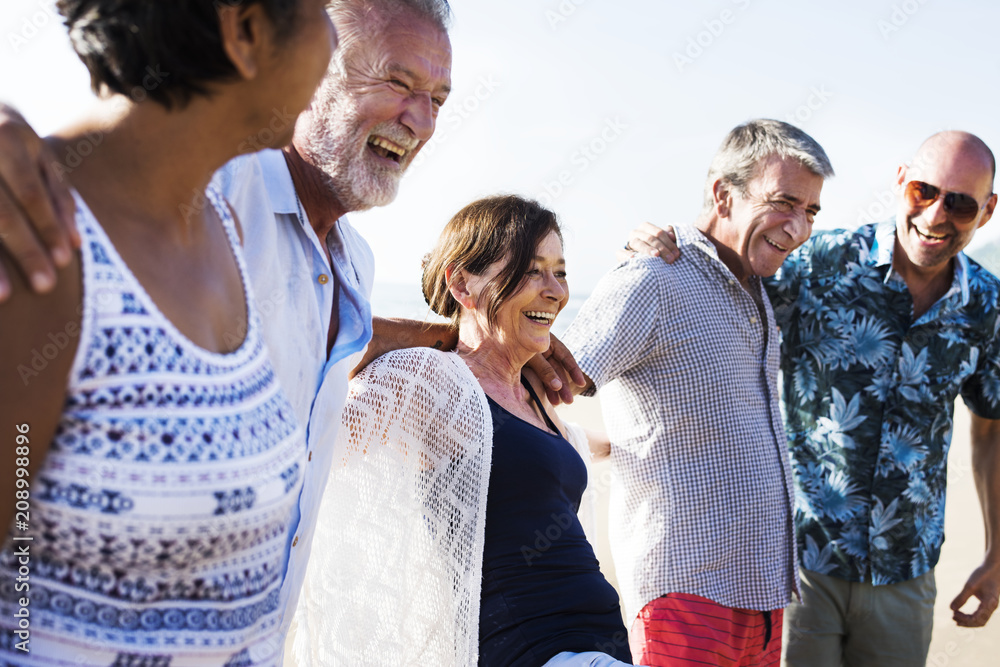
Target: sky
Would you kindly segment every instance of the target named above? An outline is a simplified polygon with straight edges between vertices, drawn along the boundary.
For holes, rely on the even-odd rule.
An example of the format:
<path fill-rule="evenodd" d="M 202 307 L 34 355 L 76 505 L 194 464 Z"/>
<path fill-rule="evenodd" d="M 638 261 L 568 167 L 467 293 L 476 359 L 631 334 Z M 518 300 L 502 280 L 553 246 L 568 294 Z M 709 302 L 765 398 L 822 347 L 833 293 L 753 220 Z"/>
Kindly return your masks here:
<path fill-rule="evenodd" d="M 704 179 L 713 154 L 729 128 L 754 117 L 769 117 L 796 123 L 825 147 L 838 174 L 825 185 L 816 229 L 852 227 L 893 216 L 895 171 L 928 135 L 945 128 L 972 131 L 999 151 L 998 95 L 1000 3 L 977 0 L 846 0 L 825 3 L 802 0 L 714 0 L 696 3 L 643 0 L 454 0 L 452 94 L 439 115 L 436 134 L 404 178 L 396 203 L 351 218 L 375 249 L 377 280 L 384 285 L 409 284 L 418 300 L 419 263 L 451 215 L 477 197 L 504 192 L 535 197 L 557 213 L 564 227 L 570 290 L 579 299 L 614 265 L 614 251 L 638 222 L 693 223 L 700 207 Z M 69 122 L 90 100 L 87 74 L 68 47 L 65 31 L 46 0 L 4 0 L 0 29 L 0 99 L 16 105 L 42 134 Z M 972 248 L 1000 240 L 1000 221 L 981 229 Z"/>

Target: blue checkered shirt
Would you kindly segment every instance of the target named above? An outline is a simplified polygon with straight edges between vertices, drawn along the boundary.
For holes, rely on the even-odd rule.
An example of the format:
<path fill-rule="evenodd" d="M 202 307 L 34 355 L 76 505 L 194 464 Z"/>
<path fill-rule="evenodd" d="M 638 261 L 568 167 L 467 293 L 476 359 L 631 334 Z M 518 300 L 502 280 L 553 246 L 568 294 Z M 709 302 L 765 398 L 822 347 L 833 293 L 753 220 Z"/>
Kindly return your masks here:
<path fill-rule="evenodd" d="M 779 342 L 772 311 L 759 280 L 751 279 L 752 298 L 720 259 L 713 244 L 694 227 L 676 228 L 682 258 L 670 266 L 657 258 L 634 258 L 605 275 L 563 338 L 600 392 L 605 421 L 612 442 L 611 545 L 627 615 L 633 619 L 649 601 L 672 592 L 695 594 L 732 608 L 770 610 L 785 607 L 798 585 L 792 522 L 793 487 L 777 392 Z"/>

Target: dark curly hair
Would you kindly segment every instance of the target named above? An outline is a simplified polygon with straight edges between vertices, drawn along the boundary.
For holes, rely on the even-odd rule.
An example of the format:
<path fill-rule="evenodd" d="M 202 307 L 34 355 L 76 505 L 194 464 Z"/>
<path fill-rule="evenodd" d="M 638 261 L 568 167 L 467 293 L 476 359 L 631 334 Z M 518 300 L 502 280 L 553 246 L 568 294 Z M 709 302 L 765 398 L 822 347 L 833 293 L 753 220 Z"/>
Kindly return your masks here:
<path fill-rule="evenodd" d="M 149 98 L 169 109 L 176 105 L 184 107 L 194 95 L 208 95 L 207 82 L 231 79 L 237 73 L 222 47 L 218 10 L 222 4 L 234 6 L 261 4 L 275 26 L 278 39 L 283 41 L 294 32 L 301 0 L 58 0 L 57 7 L 68 29 L 73 48 L 90 73 L 92 87 L 97 93 L 104 85 L 110 90 L 139 101 Z"/>

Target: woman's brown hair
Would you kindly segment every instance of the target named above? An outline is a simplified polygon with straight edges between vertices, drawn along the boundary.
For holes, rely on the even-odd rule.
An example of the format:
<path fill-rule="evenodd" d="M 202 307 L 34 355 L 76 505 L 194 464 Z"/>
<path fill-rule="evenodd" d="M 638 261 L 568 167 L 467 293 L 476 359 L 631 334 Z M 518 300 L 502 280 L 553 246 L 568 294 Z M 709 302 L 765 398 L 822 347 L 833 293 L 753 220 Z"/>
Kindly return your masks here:
<path fill-rule="evenodd" d="M 479 309 L 485 313 L 488 325 L 494 327 L 500 304 L 516 292 L 525 278 L 540 243 L 548 234 L 554 232 L 562 239 L 561 229 L 554 213 L 535 202 L 513 195 L 502 195 L 484 198 L 471 203 L 455 214 L 445 227 L 434 249 L 424 260 L 422 287 L 425 300 L 435 313 L 449 318 L 456 327 L 462 309 L 451 294 L 445 273 L 450 266 L 453 271 L 461 269 L 479 276 L 495 263 L 505 259 L 505 264 L 493 280 L 481 291 Z"/>

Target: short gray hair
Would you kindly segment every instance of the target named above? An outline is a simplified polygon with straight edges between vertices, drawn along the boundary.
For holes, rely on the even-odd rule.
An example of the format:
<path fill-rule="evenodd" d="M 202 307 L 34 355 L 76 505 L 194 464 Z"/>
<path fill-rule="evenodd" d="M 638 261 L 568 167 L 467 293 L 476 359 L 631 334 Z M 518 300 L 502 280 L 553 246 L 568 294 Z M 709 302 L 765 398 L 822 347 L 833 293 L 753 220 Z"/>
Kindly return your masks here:
<path fill-rule="evenodd" d="M 366 23 L 369 16 L 373 14 L 385 21 L 401 13 L 410 12 L 432 23 L 447 34 L 452 20 L 452 13 L 448 0 L 332 0 L 328 5 L 328 12 L 341 34 L 339 39 L 350 41 L 355 30 Z"/>
<path fill-rule="evenodd" d="M 346 61 L 358 37 L 364 32 L 372 32 L 380 30 L 395 16 L 408 12 L 426 20 L 447 34 L 451 24 L 452 14 L 448 0 L 332 0 L 326 8 L 338 32 L 339 44 L 331 59 L 330 72 L 337 72 L 342 78 L 346 73 Z"/>
<path fill-rule="evenodd" d="M 795 159 L 812 172 L 826 179 L 834 175 L 834 170 L 824 150 L 814 139 L 797 127 L 781 121 L 766 119 L 755 119 L 740 125 L 729 132 L 716 154 L 709 170 L 705 190 L 704 210 L 711 209 L 714 201 L 713 185 L 718 180 L 723 180 L 740 194 L 745 194 L 747 185 L 756 175 L 758 165 L 771 156 Z"/>

